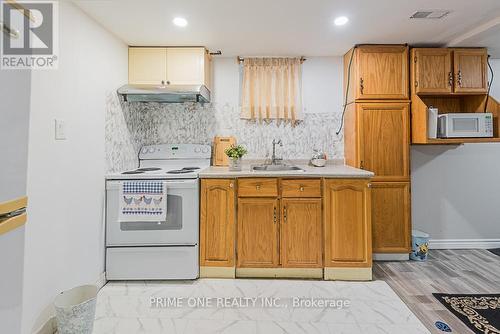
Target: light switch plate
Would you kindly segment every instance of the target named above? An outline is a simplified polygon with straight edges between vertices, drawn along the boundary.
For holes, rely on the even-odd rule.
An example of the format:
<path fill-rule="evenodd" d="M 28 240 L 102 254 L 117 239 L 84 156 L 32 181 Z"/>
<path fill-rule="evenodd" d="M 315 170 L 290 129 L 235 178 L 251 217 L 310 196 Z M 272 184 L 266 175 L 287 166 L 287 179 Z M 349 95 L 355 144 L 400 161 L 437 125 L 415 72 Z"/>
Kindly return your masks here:
<path fill-rule="evenodd" d="M 60 119 L 55 119 L 55 140 L 66 140 L 66 125 L 64 120 Z"/>

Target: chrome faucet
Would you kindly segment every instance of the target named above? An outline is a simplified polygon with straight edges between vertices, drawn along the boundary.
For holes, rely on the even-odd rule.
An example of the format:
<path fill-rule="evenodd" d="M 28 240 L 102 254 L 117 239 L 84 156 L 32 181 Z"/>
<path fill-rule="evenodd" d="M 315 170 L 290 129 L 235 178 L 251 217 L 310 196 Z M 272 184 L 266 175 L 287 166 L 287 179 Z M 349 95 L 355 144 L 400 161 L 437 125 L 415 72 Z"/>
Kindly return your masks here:
<path fill-rule="evenodd" d="M 280 145 L 281 148 L 283 145 L 281 139 L 275 140 L 277 139 L 273 139 L 273 143 L 272 141 L 273 147 L 272 156 L 271 160 L 271 164 L 274 165 L 279 164 L 282 160 L 282 158 L 277 158 L 276 155 L 276 145 Z"/>

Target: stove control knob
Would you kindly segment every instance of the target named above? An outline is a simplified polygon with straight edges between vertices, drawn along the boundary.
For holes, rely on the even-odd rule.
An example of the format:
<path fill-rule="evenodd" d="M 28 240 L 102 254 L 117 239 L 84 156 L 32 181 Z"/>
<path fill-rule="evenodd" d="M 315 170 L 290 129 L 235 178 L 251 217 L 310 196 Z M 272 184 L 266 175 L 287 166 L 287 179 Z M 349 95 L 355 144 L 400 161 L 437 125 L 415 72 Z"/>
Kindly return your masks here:
<path fill-rule="evenodd" d="M 194 150 L 195 153 L 199 153 L 200 151 L 200 147 L 195 147 Z"/>
<path fill-rule="evenodd" d="M 202 151 L 204 153 L 208 153 L 209 149 L 206 147 L 204 147 Z"/>

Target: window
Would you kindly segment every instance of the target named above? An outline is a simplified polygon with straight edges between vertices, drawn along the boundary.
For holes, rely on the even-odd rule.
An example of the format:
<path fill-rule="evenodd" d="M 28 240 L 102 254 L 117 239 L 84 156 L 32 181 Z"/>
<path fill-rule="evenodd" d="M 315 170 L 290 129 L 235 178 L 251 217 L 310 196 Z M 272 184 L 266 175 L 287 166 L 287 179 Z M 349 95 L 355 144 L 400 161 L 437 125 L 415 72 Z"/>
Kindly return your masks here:
<path fill-rule="evenodd" d="M 245 58 L 243 62 L 243 78 L 242 85 L 241 118 L 255 120 L 282 120 L 294 123 L 302 118 L 301 91 L 301 62 L 300 58 Z"/>

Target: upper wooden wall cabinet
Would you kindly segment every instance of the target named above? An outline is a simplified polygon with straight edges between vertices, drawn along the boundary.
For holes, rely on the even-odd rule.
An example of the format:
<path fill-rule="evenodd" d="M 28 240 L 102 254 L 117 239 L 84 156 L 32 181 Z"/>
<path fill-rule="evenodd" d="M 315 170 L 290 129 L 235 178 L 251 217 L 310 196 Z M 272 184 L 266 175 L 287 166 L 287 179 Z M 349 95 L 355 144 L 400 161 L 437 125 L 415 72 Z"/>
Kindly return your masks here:
<path fill-rule="evenodd" d="M 404 100 L 409 99 L 408 68 L 408 47 L 401 45 L 361 45 L 352 49 L 344 55 L 344 81 L 346 86 L 350 64 L 349 94 L 346 102 L 349 103 L 360 100 Z"/>
<path fill-rule="evenodd" d="M 210 88 L 210 72 L 211 60 L 208 51 L 202 47 L 129 47 L 129 84 L 174 85 L 198 85 L 203 84 Z"/>
<path fill-rule="evenodd" d="M 429 48 L 415 48 L 411 50 L 411 79 L 415 94 L 424 95 L 487 94 L 487 50 L 483 48 L 465 49 Z"/>
<path fill-rule="evenodd" d="M 456 144 L 486 142 L 500 142 L 500 124 L 498 103 L 492 97 L 488 97 L 488 88 L 487 49 L 483 48 L 412 48 L 411 53 L 411 68 L 410 72 L 411 92 L 411 144 Z M 471 112 L 492 112 L 494 119 L 494 138 L 428 138 L 428 109 L 431 105 L 439 110 L 439 114 Z"/>

